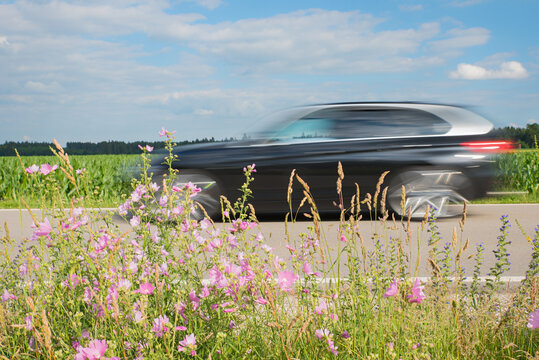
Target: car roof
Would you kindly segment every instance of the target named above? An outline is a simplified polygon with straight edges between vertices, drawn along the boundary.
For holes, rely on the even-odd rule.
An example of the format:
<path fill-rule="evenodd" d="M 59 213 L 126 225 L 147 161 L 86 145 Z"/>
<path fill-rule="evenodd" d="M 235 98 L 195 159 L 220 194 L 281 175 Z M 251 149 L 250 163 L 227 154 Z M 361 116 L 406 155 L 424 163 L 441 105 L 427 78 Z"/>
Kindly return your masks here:
<path fill-rule="evenodd" d="M 289 109 L 297 119 L 311 112 L 324 109 L 335 108 L 355 108 L 378 109 L 387 109 L 391 108 L 398 109 L 412 109 L 424 111 L 435 115 L 449 123 L 452 127 L 443 136 L 476 135 L 486 134 L 493 129 L 492 123 L 483 117 L 461 106 L 431 103 L 417 102 L 343 102 L 341 103 L 332 103 L 307 105 Z"/>

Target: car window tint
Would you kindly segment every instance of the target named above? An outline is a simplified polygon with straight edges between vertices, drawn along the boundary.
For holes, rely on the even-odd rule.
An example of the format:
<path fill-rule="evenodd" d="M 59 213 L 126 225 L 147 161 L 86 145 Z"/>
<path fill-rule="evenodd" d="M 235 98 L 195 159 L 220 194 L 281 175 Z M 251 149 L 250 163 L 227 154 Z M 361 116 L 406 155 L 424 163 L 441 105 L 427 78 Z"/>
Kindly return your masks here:
<path fill-rule="evenodd" d="M 341 138 L 356 138 L 379 137 L 433 135 L 443 134 L 449 131 L 451 127 L 448 123 L 435 115 L 422 110 L 410 109 L 366 109 L 332 108 L 318 111 L 308 115 L 308 118 L 313 119 L 320 118 L 331 119 L 333 123 L 333 132 L 332 137 Z"/>
<path fill-rule="evenodd" d="M 274 133 L 271 139 L 273 141 L 281 141 L 285 142 L 294 141 L 300 142 L 301 141 L 308 141 L 314 139 L 327 139 L 332 137 L 332 128 L 333 122 L 331 119 L 321 118 L 301 118 L 289 124 L 282 129 Z"/>

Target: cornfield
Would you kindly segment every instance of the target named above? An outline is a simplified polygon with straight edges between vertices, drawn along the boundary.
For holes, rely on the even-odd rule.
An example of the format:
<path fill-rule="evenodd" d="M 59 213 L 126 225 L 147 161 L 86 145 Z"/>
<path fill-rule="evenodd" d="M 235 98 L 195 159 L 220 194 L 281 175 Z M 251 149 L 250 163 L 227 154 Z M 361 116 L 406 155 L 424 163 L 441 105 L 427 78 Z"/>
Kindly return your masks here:
<path fill-rule="evenodd" d="M 531 194 L 539 193 L 539 149 L 533 150 L 523 150 L 512 153 L 503 154 L 498 157 L 497 162 L 497 167 L 500 173 L 499 175 L 499 179 L 502 186 L 516 190 L 525 191 Z"/>
<path fill-rule="evenodd" d="M 132 172 L 130 170 L 135 167 L 140 158 L 138 155 L 82 155 L 69 157 L 73 168 L 82 170 L 80 175 L 76 177 L 77 185 L 83 196 L 92 196 L 107 204 L 113 204 L 121 202 L 121 195 L 130 193 L 131 189 L 130 181 Z M 33 165 L 48 164 L 52 165 L 60 163 L 56 156 L 24 156 L 20 158 L 14 157 L 0 157 L 0 202 L 19 201 L 21 194 L 24 194 L 24 200 L 31 204 L 41 197 L 39 183 L 40 174 L 27 174 L 25 169 Z M 75 186 L 66 177 L 63 172 L 59 169 L 47 175 L 48 180 L 56 182 L 59 193 L 64 194 L 68 201 L 76 192 Z"/>

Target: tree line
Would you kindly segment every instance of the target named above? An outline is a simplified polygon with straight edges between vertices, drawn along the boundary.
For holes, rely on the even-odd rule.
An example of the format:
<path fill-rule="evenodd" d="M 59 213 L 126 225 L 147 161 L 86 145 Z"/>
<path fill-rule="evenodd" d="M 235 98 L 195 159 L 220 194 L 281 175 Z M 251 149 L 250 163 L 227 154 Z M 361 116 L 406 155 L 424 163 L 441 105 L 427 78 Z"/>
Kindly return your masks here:
<path fill-rule="evenodd" d="M 88 142 L 67 142 L 64 149 L 68 154 L 75 155 L 123 154 L 136 154 L 140 153 L 140 149 L 137 145 L 149 145 L 157 149 L 162 149 L 166 144 L 162 141 L 139 141 L 135 142 L 113 141 L 103 141 L 98 143 Z M 539 141 L 539 124 L 533 123 L 523 128 L 509 126 L 495 129 L 489 134 L 496 139 L 509 139 L 518 143 L 523 148 L 535 148 L 537 139 Z M 50 147 L 55 148 L 52 143 L 42 142 L 16 142 L 10 141 L 0 145 L 0 156 L 16 156 L 15 149 L 23 156 L 40 155 L 51 155 Z M 182 145 L 214 142 L 231 141 L 236 140 L 232 138 L 217 140 L 213 137 L 199 139 L 177 142 L 178 145 Z"/>
<path fill-rule="evenodd" d="M 139 154 L 142 150 L 138 147 L 148 145 L 153 146 L 156 150 L 165 148 L 165 141 L 137 141 L 133 142 L 117 141 L 104 141 L 96 143 L 88 142 L 67 142 L 64 150 L 71 155 L 90 155 L 113 154 Z M 15 149 L 22 156 L 52 155 L 51 148 L 56 149 L 52 142 L 18 142 L 10 141 L 0 145 L 0 156 L 16 156 Z M 176 142 L 178 145 L 182 145 L 229 141 L 235 140 L 232 138 L 217 140 L 213 137 L 207 138 Z"/>

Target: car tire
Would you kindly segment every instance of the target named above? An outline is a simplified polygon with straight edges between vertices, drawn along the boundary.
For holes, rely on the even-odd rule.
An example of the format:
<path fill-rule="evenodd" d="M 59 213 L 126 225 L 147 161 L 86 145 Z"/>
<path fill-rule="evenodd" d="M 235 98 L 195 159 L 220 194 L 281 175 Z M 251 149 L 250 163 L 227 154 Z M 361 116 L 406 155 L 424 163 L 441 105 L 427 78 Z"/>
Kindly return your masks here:
<path fill-rule="evenodd" d="M 191 218 L 198 220 L 202 220 L 205 216 L 204 212 L 199 205 L 203 205 L 202 206 L 210 218 L 215 218 L 220 214 L 221 210 L 220 197 L 222 194 L 222 188 L 218 180 L 211 174 L 206 172 L 195 170 L 180 170 L 173 181 L 172 186 L 183 188 L 189 181 L 202 190 L 191 197 L 195 204 L 194 209 L 191 214 Z"/>
<path fill-rule="evenodd" d="M 419 219 L 424 218 L 428 206 L 432 209 L 434 215 L 438 218 L 446 218 L 461 215 L 463 210 L 463 203 L 468 201 L 464 195 L 472 189 L 470 181 L 463 172 L 457 170 L 443 169 L 414 169 L 400 172 L 395 176 L 390 179 L 387 200 L 388 205 L 391 210 L 398 215 L 403 216 L 410 214 L 412 219 Z M 402 185 L 405 189 L 405 203 L 402 205 Z"/>

